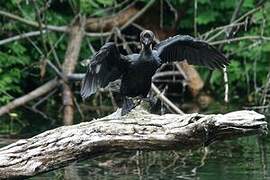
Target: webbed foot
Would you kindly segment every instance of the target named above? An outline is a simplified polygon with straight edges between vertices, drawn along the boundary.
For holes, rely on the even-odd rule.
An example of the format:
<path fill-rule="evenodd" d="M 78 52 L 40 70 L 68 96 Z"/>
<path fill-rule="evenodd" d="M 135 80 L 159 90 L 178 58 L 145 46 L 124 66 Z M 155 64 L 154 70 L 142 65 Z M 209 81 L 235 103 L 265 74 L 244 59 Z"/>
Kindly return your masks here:
<path fill-rule="evenodd" d="M 136 107 L 136 106 L 133 101 L 133 100 L 126 97 L 124 97 L 123 102 L 123 104 L 121 114 L 123 116 L 130 112 L 130 111 Z"/>

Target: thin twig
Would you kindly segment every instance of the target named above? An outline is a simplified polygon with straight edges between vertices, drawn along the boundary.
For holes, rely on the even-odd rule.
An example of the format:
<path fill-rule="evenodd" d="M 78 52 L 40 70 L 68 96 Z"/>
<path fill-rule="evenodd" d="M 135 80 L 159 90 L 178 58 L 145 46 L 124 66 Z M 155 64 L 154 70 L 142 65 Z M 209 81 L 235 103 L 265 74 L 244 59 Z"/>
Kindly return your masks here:
<path fill-rule="evenodd" d="M 165 96 L 161 93 L 159 89 L 152 83 L 151 88 L 157 95 L 158 98 L 162 101 L 163 101 L 169 106 L 176 112 L 179 114 L 183 114 L 181 115 L 186 114 L 181 110 L 173 103 Z"/>
<path fill-rule="evenodd" d="M 133 26 L 142 31 L 146 29 L 145 28 L 138 24 L 133 22 L 134 23 L 131 23 Z"/>
<path fill-rule="evenodd" d="M 24 33 L 22 34 L 7 38 L 7 39 L 0 40 L 0 45 L 2 45 L 18 40 L 23 39 L 29 37 L 41 35 L 39 34 L 42 32 L 38 31 L 34 31 L 32 32 Z M 44 30 L 42 30 L 43 33 L 47 33 L 50 31 Z"/>
<path fill-rule="evenodd" d="M 124 29 L 132 23 L 142 15 L 154 4 L 155 0 L 151 0 L 146 6 L 143 7 L 145 8 L 143 8 L 135 15 L 127 22 L 120 28 L 121 30 Z"/>
<path fill-rule="evenodd" d="M 81 117 L 82 121 L 84 121 L 85 117 L 83 111 L 81 109 L 76 97 L 73 98 L 75 106 L 79 113 Z"/>
<path fill-rule="evenodd" d="M 173 28 L 175 28 L 176 24 L 176 23 L 178 19 L 179 18 L 177 9 L 175 9 L 170 0 L 165 0 L 170 9 L 174 14 L 174 21 Z"/>
<path fill-rule="evenodd" d="M 37 109 L 33 108 L 30 106 L 24 105 L 25 108 L 31 111 L 40 115 L 45 119 L 47 119 L 51 121 L 56 122 L 56 120 L 50 117 L 43 112 Z"/>
<path fill-rule="evenodd" d="M 11 19 L 21 22 L 27 25 L 29 25 L 35 27 L 39 27 L 39 26 L 38 22 L 33 21 L 29 20 L 23 18 L 18 16 L 11 13 L 0 10 L 0 15 L 4 16 Z M 60 26 L 48 25 L 46 28 L 53 31 L 62 32 L 66 32 L 68 31 L 67 26 Z M 42 28 L 45 28 L 45 27 L 46 26 L 42 24 Z"/>
<path fill-rule="evenodd" d="M 131 55 L 132 51 L 127 42 L 125 38 L 123 37 L 121 32 L 119 28 L 116 28 L 114 29 L 116 34 L 123 43 L 122 42 L 124 50 L 126 50 L 129 55 L 130 53 Z"/>
<path fill-rule="evenodd" d="M 194 36 L 197 37 L 197 7 L 198 5 L 197 0 L 194 0 Z"/>
<path fill-rule="evenodd" d="M 61 69 L 61 64 L 58 56 L 55 49 L 58 45 L 63 39 L 65 35 L 66 34 L 62 34 L 60 38 L 56 41 L 54 45 L 52 44 L 49 38 L 48 37 L 49 42 L 48 40 L 51 49 L 50 50 L 48 54 L 48 58 L 50 55 L 52 51 L 53 55 L 55 61 L 58 68 Z"/>
<path fill-rule="evenodd" d="M 119 8 L 123 9 L 122 6 L 123 6 L 128 2 L 131 0 L 125 0 L 121 2 L 116 4 L 114 7 L 111 7 L 104 9 L 96 11 L 92 14 L 90 15 L 92 16 L 96 16 L 96 15 L 108 13 L 109 11 L 114 10 Z"/>
<path fill-rule="evenodd" d="M 230 23 L 230 24 L 234 24 L 238 23 L 247 17 L 251 15 L 256 12 L 262 8 L 262 6 L 258 6 L 258 7 L 251 10 L 246 13 L 237 19 Z M 218 37 L 228 29 L 226 28 L 223 29 L 213 36 L 210 38 L 206 40 L 209 42 Z"/>
<path fill-rule="evenodd" d="M 65 75 L 61 72 L 58 70 L 58 69 L 50 60 L 46 59 L 46 61 L 51 68 L 53 69 L 57 76 L 58 76 L 66 83 L 67 83 L 67 79 Z"/>
<path fill-rule="evenodd" d="M 33 109 L 37 109 L 37 105 L 38 106 L 48 99 L 50 97 L 57 92 L 57 88 L 54 89 L 54 90 L 49 93 L 45 96 L 41 98 L 38 102 L 33 105 L 32 106 Z"/>
<path fill-rule="evenodd" d="M 177 71 L 162 71 L 164 72 L 159 72 L 155 73 L 155 75 L 151 78 L 154 79 L 167 76 L 182 76 L 181 72 Z"/>
<path fill-rule="evenodd" d="M 244 37 L 240 37 L 228 39 L 221 40 L 212 42 L 209 42 L 209 44 L 214 45 L 229 43 L 243 40 L 264 40 L 269 41 L 270 39 L 270 37 L 260 36 L 242 36 Z"/>
<path fill-rule="evenodd" d="M 37 27 L 38 29 L 39 25 L 38 22 L 33 21 L 29 20 L 23 18 L 18 16 L 11 13 L 0 10 L 0 15 L 7 17 L 7 18 L 15 20 L 30 26 Z M 46 25 L 42 24 L 42 29 L 47 28 L 45 29 L 58 32 L 62 32 L 69 33 L 68 26 L 60 26 L 50 25 L 44 26 Z M 98 37 L 107 36 L 111 34 L 111 32 L 103 33 L 90 33 L 88 32 L 84 35 L 91 37 Z"/>
<path fill-rule="evenodd" d="M 96 51 L 92 45 L 88 38 L 87 39 L 88 46 L 90 50 L 92 53 L 93 54 L 97 53 L 96 52 Z"/>
<path fill-rule="evenodd" d="M 206 32 L 200 35 L 200 39 L 202 39 L 207 40 L 208 36 L 213 33 L 217 31 L 223 30 L 230 27 L 238 27 L 246 25 L 246 21 L 242 22 L 240 22 L 238 23 L 225 25 L 223 26 L 217 27 Z"/>
<path fill-rule="evenodd" d="M 32 100 L 45 94 L 46 94 L 55 88 L 59 85 L 59 83 L 57 79 L 53 79 L 44 84 L 32 91 L 27 94 L 16 99 L 15 99 L 6 105 L 1 107 L 0 108 L 0 116 L 2 116 L 4 114 L 9 112 L 13 109 L 19 106 L 23 105 Z"/>
<path fill-rule="evenodd" d="M 228 79 L 227 68 L 226 67 L 221 70 L 223 70 L 224 78 L 225 93 L 224 98 L 224 102 L 227 103 L 228 103 L 228 98 L 229 88 Z"/>
<path fill-rule="evenodd" d="M 42 43 L 45 53 L 44 53 L 47 58 L 48 54 L 48 50 L 45 40 L 43 33 L 43 26 L 45 26 L 45 30 L 47 25 L 45 23 L 44 25 L 41 18 L 41 14 L 40 14 L 41 12 L 37 5 L 36 0 L 31 1 L 33 2 L 36 15 L 38 22 L 39 27 L 38 27 L 40 31 L 40 35 Z"/>

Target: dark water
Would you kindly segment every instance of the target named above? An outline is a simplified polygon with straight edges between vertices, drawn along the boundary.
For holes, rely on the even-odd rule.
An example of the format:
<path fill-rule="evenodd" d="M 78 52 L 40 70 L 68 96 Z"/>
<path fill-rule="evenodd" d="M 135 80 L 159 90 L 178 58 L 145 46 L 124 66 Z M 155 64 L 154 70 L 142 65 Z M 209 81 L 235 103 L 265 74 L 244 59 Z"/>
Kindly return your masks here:
<path fill-rule="evenodd" d="M 208 147 L 194 150 L 147 152 L 142 151 L 132 152 L 127 152 L 108 154 L 104 156 L 78 163 L 74 163 L 68 167 L 37 176 L 31 179 L 73 179 L 77 180 L 96 179 L 104 179 L 108 180 L 119 179 L 129 180 L 136 179 L 189 179 L 212 180 L 230 180 L 234 179 L 239 180 L 247 180 L 248 179 L 253 180 L 270 179 L 270 143 L 269 136 L 258 137 L 257 135 L 252 137 L 239 138 L 235 140 L 215 143 Z"/>

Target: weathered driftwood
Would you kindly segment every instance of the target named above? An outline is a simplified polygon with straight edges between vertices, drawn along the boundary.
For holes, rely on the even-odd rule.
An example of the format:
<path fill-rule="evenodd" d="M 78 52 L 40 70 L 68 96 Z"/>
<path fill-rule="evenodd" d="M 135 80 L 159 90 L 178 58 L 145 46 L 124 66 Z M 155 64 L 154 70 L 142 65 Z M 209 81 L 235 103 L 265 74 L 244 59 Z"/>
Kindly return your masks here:
<path fill-rule="evenodd" d="M 120 111 L 119 110 L 109 116 L 80 124 L 71 126 L 65 126 L 55 129 L 47 131 L 32 138 L 18 141 L 10 145 L 0 149 L 0 178 L 19 178 L 33 176 L 37 174 L 65 166 L 72 162 L 89 158 L 92 158 L 105 153 L 128 150 L 165 150 L 189 148 L 194 148 L 204 146 L 219 140 L 224 140 L 238 137 L 264 133 L 266 132 L 267 124 L 264 120 L 264 116 L 253 111 L 239 111 L 230 113 L 223 115 L 213 115 L 189 114 L 184 115 L 168 114 L 162 116 L 150 114 L 138 107 L 126 116 L 120 117 Z"/>

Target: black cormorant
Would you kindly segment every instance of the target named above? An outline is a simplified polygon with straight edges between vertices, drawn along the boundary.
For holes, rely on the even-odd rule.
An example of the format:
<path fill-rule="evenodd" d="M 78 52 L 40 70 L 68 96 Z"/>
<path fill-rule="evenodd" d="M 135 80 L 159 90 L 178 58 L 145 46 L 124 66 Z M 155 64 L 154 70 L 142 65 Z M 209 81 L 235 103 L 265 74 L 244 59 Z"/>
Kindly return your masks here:
<path fill-rule="evenodd" d="M 123 98 L 122 115 L 125 115 L 135 107 L 134 102 L 128 97 L 135 97 L 146 98 L 147 95 L 151 87 L 151 79 L 161 64 L 169 62 L 186 60 L 190 64 L 207 66 L 209 69 L 222 68 L 229 64 L 229 60 L 225 56 L 212 46 L 203 41 L 194 39 L 193 37 L 186 35 L 177 35 L 160 42 L 153 47 L 154 37 L 154 33 L 149 30 L 143 30 L 140 35 L 140 40 L 142 48 L 141 52 L 137 55 L 136 53 L 125 56 L 120 53 L 115 43 L 109 42 L 102 46 L 100 50 L 95 54 L 90 62 L 89 67 L 83 80 L 81 90 L 81 95 L 83 99 L 87 98 L 96 92 L 98 88 L 106 87 L 109 83 L 117 79 L 121 78 L 121 82 L 120 93 Z"/>

